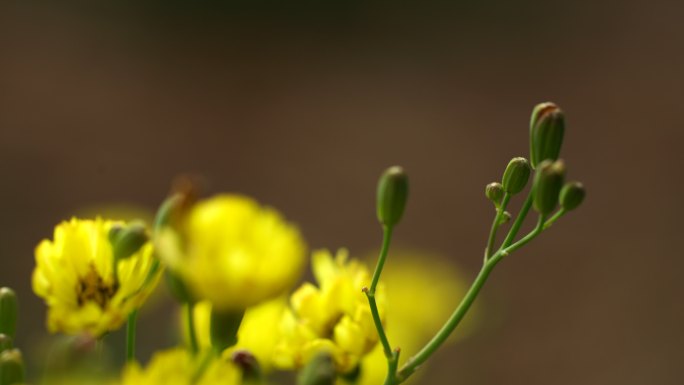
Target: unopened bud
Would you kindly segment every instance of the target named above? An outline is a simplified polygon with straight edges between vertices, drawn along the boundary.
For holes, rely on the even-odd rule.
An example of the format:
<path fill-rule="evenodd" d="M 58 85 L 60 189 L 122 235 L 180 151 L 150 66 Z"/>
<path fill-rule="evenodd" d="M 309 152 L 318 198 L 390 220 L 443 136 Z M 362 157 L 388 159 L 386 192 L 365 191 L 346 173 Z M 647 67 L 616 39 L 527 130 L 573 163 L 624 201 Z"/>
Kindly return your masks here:
<path fill-rule="evenodd" d="M 544 215 L 550 214 L 554 209 L 558 203 L 560 191 L 564 183 L 565 169 L 564 163 L 560 160 L 553 162 L 546 160 L 540 163 L 535 176 L 534 185 L 534 191 L 533 202 L 535 210 Z"/>
<path fill-rule="evenodd" d="M 377 216 L 379 221 L 386 226 L 394 226 L 399 222 L 403 214 L 408 196 L 408 177 L 401 167 L 394 166 L 387 169 L 382 175 L 379 180 L 377 190 Z"/>
<path fill-rule="evenodd" d="M 210 334 L 212 346 L 215 349 L 220 352 L 229 347 L 234 346 L 237 342 L 237 333 L 244 315 L 244 310 L 221 310 L 212 306 L 210 322 Z"/>
<path fill-rule="evenodd" d="M 24 372 L 24 365 L 22 355 L 20 351 L 16 349 L 10 349 L 0 353 L 0 385 L 6 385 L 23 384 L 25 375 Z"/>
<path fill-rule="evenodd" d="M 492 182 L 487 185 L 485 189 L 485 194 L 488 199 L 497 205 L 500 203 L 502 198 L 504 194 L 503 188 L 501 184 L 497 182 Z"/>
<path fill-rule="evenodd" d="M 565 184 L 561 190 L 559 200 L 561 207 L 567 211 L 573 210 L 579 206 L 583 201 L 585 197 L 586 192 L 581 182 L 570 182 Z"/>
<path fill-rule="evenodd" d="M 560 152 L 564 135 L 565 123 L 564 115 L 558 106 L 550 102 L 537 104 L 533 110 L 530 123 L 530 155 L 532 167 L 536 169 L 541 162 L 548 159 L 554 161 L 558 159 Z"/>
<path fill-rule="evenodd" d="M 13 342 L 11 337 L 5 334 L 0 334 L 0 353 L 13 348 Z"/>
<path fill-rule="evenodd" d="M 16 295 L 12 289 L 4 287 L 0 289 L 0 333 L 1 333 L 13 338 L 15 336 L 18 310 L 18 303 Z"/>
<path fill-rule="evenodd" d="M 505 170 L 502 179 L 502 186 L 504 191 L 510 194 L 516 194 L 523 190 L 529 179 L 530 173 L 530 166 L 528 161 L 524 158 L 520 157 L 516 157 L 511 160 Z"/>
<path fill-rule="evenodd" d="M 297 381 L 297 385 L 334 385 L 337 377 L 335 366 L 332 357 L 326 353 L 321 353 L 314 356 L 300 372 Z"/>
<path fill-rule="evenodd" d="M 115 226 L 111 229 L 109 236 L 113 249 L 115 260 L 120 260 L 128 258 L 140 250 L 140 249 L 149 239 L 144 223 L 134 222 L 124 227 Z"/>

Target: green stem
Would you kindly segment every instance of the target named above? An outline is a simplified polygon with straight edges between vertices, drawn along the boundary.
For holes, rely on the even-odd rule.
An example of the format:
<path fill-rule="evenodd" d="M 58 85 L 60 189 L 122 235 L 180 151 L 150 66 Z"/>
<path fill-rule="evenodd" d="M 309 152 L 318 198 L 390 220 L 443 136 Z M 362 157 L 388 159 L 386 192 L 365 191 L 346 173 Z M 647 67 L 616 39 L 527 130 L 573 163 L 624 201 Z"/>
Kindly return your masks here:
<path fill-rule="evenodd" d="M 489 259 L 485 262 L 470 288 L 458 306 L 447 321 L 434 337 L 414 356 L 408 360 L 398 372 L 396 378 L 396 384 L 403 382 L 439 348 L 447 339 L 465 316 L 477 297 L 481 289 L 487 280 L 497 263 L 512 252 L 520 248 L 536 237 L 543 231 L 545 220 L 545 216 L 540 216 L 538 223 L 534 230 L 517 242 L 505 248 L 503 246 Z"/>
<path fill-rule="evenodd" d="M 396 348 L 390 355 L 387 360 L 388 366 L 388 374 L 385 380 L 384 385 L 395 385 L 399 383 L 397 376 L 397 366 L 398 368 L 400 350 Z"/>
<path fill-rule="evenodd" d="M 520 248 L 529 242 L 537 236 L 544 230 L 545 226 L 545 222 L 546 216 L 541 214 L 538 219 L 538 222 L 534 230 L 529 233 L 524 237 L 517 242 L 501 250 L 502 254 L 501 258 L 516 250 Z"/>
<path fill-rule="evenodd" d="M 366 288 L 363 289 L 368 299 L 371 312 L 376 329 L 386 357 L 389 361 L 392 356 L 391 346 L 384 330 L 375 299 L 377 285 L 387 256 L 392 235 L 393 228 L 390 226 L 383 226 L 383 242 L 378 260 L 372 279 L 370 289 Z"/>
<path fill-rule="evenodd" d="M 508 193 L 505 193 L 501 203 L 497 208 L 497 212 L 493 221 L 490 231 L 485 252 L 485 260 L 491 257 L 493 253 L 494 249 L 494 244 L 496 237 L 497 230 L 500 226 L 500 221 L 503 214 L 512 196 Z"/>
<path fill-rule="evenodd" d="M 372 280 L 370 288 L 370 293 L 375 295 L 375 292 L 388 252 L 393 230 L 393 226 L 383 226 L 383 241 L 380 253 L 375 270 L 373 274 Z"/>
<path fill-rule="evenodd" d="M 136 337 L 137 317 L 137 310 L 134 310 L 128 317 L 126 333 L 126 353 L 127 361 L 131 362 L 135 360 Z"/>
<path fill-rule="evenodd" d="M 476 278 L 461 302 L 437 334 L 415 355 L 407 361 L 399 371 L 397 377 L 399 383 L 403 382 L 439 348 L 446 340 L 463 318 L 473 303 L 494 267 L 502 258 L 497 258 L 500 254 L 500 250 L 491 257 L 488 261 L 484 263 Z"/>
<path fill-rule="evenodd" d="M 383 226 L 383 240 L 381 249 L 377 264 L 373 274 L 370 289 L 364 288 L 363 290 L 368 299 L 371 312 L 375 327 L 378 333 L 379 339 L 383 347 L 383 349 L 388 365 L 388 371 L 385 382 L 386 385 L 391 385 L 396 383 L 396 371 L 398 364 L 398 351 L 395 353 L 392 352 L 390 344 L 381 321 L 375 298 L 376 289 L 381 275 L 388 252 L 393 230 L 392 226 Z"/>
<path fill-rule="evenodd" d="M 190 346 L 190 350 L 193 355 L 197 354 L 199 350 L 196 334 L 194 322 L 194 313 L 193 315 L 194 304 L 189 302 L 185 305 L 186 314 L 187 332 Z"/>
<path fill-rule="evenodd" d="M 533 200 L 533 190 L 531 190 L 528 195 L 519 212 L 517 217 L 503 243 L 502 244 L 501 248 L 505 248 L 512 244 L 515 237 L 519 231 L 529 211 L 532 206 Z"/>
<path fill-rule="evenodd" d="M 364 290 L 368 299 L 371 312 L 375 327 L 378 333 L 379 339 L 383 347 L 383 350 L 386 358 L 390 359 L 392 355 L 391 347 L 388 339 L 384 330 L 377 306 L 374 293 L 370 293 L 369 290 Z"/>
<path fill-rule="evenodd" d="M 558 211 L 550 218 L 544 223 L 544 229 L 548 228 L 564 215 L 568 212 L 563 208 L 562 208 Z"/>

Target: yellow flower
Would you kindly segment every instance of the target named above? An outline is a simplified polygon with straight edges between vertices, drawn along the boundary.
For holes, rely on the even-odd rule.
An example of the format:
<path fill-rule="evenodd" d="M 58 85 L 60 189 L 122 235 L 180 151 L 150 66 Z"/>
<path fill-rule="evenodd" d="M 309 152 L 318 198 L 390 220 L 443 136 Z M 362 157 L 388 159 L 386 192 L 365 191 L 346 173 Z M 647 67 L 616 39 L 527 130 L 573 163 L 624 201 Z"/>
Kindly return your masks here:
<path fill-rule="evenodd" d="M 235 365 L 227 361 L 206 356 L 193 357 L 186 349 L 171 349 L 154 355 L 146 369 L 142 369 L 137 363 L 128 364 L 124 370 L 120 385 L 234 385 L 241 384 L 241 372 Z"/>
<path fill-rule="evenodd" d="M 237 334 L 237 344 L 224 352 L 223 357 L 230 357 L 234 351 L 247 350 L 256 358 L 262 370 L 269 371 L 275 347 L 279 337 L 278 323 L 287 307 L 287 300 L 283 297 L 278 297 L 247 309 Z M 211 347 L 210 334 L 210 325 L 211 303 L 207 301 L 201 301 L 194 306 L 193 313 L 197 339 L 200 348 L 205 349 Z M 187 339 L 187 325 L 183 316 L 182 327 Z"/>
<path fill-rule="evenodd" d="M 115 282 L 113 271 L 113 249 L 109 239 L 110 229 L 115 225 L 123 225 L 123 223 L 100 219 L 86 220 L 73 218 L 56 226 L 53 240 L 43 240 L 35 250 L 36 266 L 33 273 L 32 282 L 34 292 L 45 300 L 48 307 L 47 325 L 50 332 L 63 332 L 69 334 L 85 333 L 98 337 L 121 326 L 131 312 L 139 308 L 154 289 L 159 277 L 159 272 L 153 270 L 154 262 L 151 243 L 147 243 L 131 256 L 120 261 L 117 268 L 118 282 Z M 154 275 L 147 277 L 153 271 Z"/>
<path fill-rule="evenodd" d="M 306 283 L 291 295 L 291 309 L 285 312 L 280 325 L 282 335 L 274 357 L 275 365 L 284 369 L 302 368 L 315 354 L 324 351 L 332 355 L 338 372 L 345 373 L 353 370 L 363 356 L 371 351 L 378 342 L 378 338 L 366 296 L 360 289 L 370 283 L 370 275 L 365 266 L 354 260 L 348 261 L 348 252 L 342 248 L 334 258 L 327 250 L 320 250 L 313 253 L 312 258 L 313 272 L 319 287 Z M 383 285 L 379 285 L 376 295 L 380 316 L 384 319 L 385 298 Z"/>
<path fill-rule="evenodd" d="M 181 277 L 197 298 L 209 300 L 217 308 L 231 310 L 241 310 L 277 296 L 293 285 L 298 278 L 303 266 L 306 246 L 297 228 L 286 222 L 276 210 L 260 206 L 255 200 L 242 196 L 224 194 L 196 203 L 173 229 L 167 227 L 158 234 L 157 243 L 158 251 L 169 267 Z"/>

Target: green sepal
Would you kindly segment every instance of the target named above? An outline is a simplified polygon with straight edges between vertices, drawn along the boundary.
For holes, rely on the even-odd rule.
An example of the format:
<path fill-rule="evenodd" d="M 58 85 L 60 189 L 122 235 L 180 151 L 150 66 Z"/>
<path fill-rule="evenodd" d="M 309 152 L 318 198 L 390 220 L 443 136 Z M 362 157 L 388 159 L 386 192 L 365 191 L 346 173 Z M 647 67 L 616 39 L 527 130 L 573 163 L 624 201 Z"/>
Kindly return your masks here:
<path fill-rule="evenodd" d="M 310 360 L 299 373 L 297 380 L 297 385 L 334 385 L 337 376 L 335 366 L 332 357 L 326 353 L 319 353 Z"/>
<path fill-rule="evenodd" d="M 21 352 L 17 349 L 10 349 L 0 353 L 0 385 L 5 385 L 24 384 L 25 372 L 24 364 Z"/>
<path fill-rule="evenodd" d="M 116 226 L 111 229 L 109 234 L 109 238 L 113 248 L 114 258 L 117 261 L 125 259 L 130 257 L 134 254 L 138 252 L 143 245 L 148 242 L 149 238 L 145 225 L 141 222 L 134 222 L 124 227 Z"/>
<path fill-rule="evenodd" d="M 244 316 L 244 310 L 220 310 L 212 306 L 210 322 L 210 334 L 212 346 L 216 351 L 221 352 L 227 348 L 234 346 L 237 342 L 237 333 Z"/>
<path fill-rule="evenodd" d="M 581 182 L 569 182 L 564 185 L 560 192 L 559 201 L 561 207 L 567 211 L 573 210 L 579 206 L 580 206 L 584 199 L 586 194 L 586 191 Z"/>
<path fill-rule="evenodd" d="M 511 160 L 505 170 L 502 179 L 502 186 L 504 191 L 510 194 L 516 194 L 522 191 L 528 182 L 531 170 L 529 163 L 524 157 L 516 157 Z"/>
<path fill-rule="evenodd" d="M 404 211 L 409 191 L 408 177 L 401 167 L 394 166 L 387 169 L 380 177 L 377 188 L 377 215 L 378 219 L 383 225 L 391 227 L 399 223 Z"/>
<path fill-rule="evenodd" d="M 543 215 L 548 215 L 554 210 L 558 203 L 559 199 L 559 195 L 564 182 L 565 170 L 564 163 L 560 160 L 553 162 L 546 160 L 539 164 L 534 181 L 533 206 L 536 211 Z"/>
<path fill-rule="evenodd" d="M 11 289 L 3 286 L 0 290 L 0 333 L 4 334 L 10 337 L 14 338 L 16 330 L 18 311 L 18 301 L 15 292 Z"/>
<path fill-rule="evenodd" d="M 530 159 L 532 167 L 536 169 L 541 162 L 548 159 L 554 161 L 558 159 L 562 145 L 565 127 L 565 119 L 564 114 L 556 104 L 549 102 L 537 104 L 533 110 L 530 122 Z"/>

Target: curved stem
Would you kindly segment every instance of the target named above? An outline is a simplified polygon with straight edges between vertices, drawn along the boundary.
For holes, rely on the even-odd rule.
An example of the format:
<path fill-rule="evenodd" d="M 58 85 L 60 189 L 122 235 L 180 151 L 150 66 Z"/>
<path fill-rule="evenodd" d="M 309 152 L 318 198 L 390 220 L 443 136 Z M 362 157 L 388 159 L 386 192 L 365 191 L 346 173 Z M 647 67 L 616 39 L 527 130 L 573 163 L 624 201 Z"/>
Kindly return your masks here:
<path fill-rule="evenodd" d="M 126 357 L 129 362 L 135 360 L 136 336 L 137 318 L 137 310 L 134 310 L 128 317 L 126 333 Z"/>
<path fill-rule="evenodd" d="M 407 361 L 397 374 L 396 379 L 398 384 L 403 382 L 443 344 L 455 329 L 467 313 L 474 302 L 483 286 L 497 263 L 510 253 L 522 247 L 541 233 L 544 228 L 545 216 L 540 215 L 537 225 L 534 230 L 517 242 L 507 247 L 502 247 L 489 259 L 485 262 L 470 288 L 458 306 L 447 321 L 434 337 L 414 356 Z"/>
<path fill-rule="evenodd" d="M 370 288 L 364 288 L 363 290 L 368 299 L 371 312 L 376 329 L 378 333 L 379 339 L 383 347 L 384 354 L 389 361 L 392 356 L 391 346 L 384 330 L 377 306 L 375 295 L 377 286 L 388 252 L 392 234 L 392 226 L 383 226 L 383 241 L 378 261 L 373 276 Z"/>
<path fill-rule="evenodd" d="M 554 215 L 545 222 L 543 227 L 546 229 L 550 227 L 554 223 L 564 215 L 568 212 L 563 208 L 559 209 Z"/>
<path fill-rule="evenodd" d="M 190 346 L 190 350 L 193 355 L 197 354 L 199 350 L 196 334 L 194 322 L 194 313 L 193 315 L 194 303 L 186 303 L 186 320 L 188 337 Z"/>
<path fill-rule="evenodd" d="M 393 230 L 393 226 L 383 226 L 383 241 L 380 253 L 375 270 L 374 271 L 370 288 L 370 293 L 374 294 L 382 272 L 389 248 L 391 240 Z"/>
<path fill-rule="evenodd" d="M 393 353 L 388 339 L 384 330 L 377 306 L 375 295 L 380 276 L 382 272 L 389 248 L 393 228 L 390 226 L 383 226 L 383 241 L 376 267 L 374 271 L 370 288 L 363 288 L 364 293 L 366 294 L 374 323 L 376 329 L 388 364 L 388 371 L 385 384 L 390 385 L 395 384 L 396 368 L 398 365 L 398 352 Z"/>
<path fill-rule="evenodd" d="M 496 237 L 497 230 L 500 226 L 500 221 L 503 214 L 512 196 L 508 193 L 505 193 L 501 203 L 497 208 L 497 212 L 493 221 L 490 231 L 485 252 L 485 260 L 491 257 L 494 251 L 494 244 Z"/>
<path fill-rule="evenodd" d="M 488 261 L 484 263 L 480 271 L 463 299 L 447 321 L 437 334 L 415 355 L 407 361 L 399 371 L 397 375 L 399 382 L 403 382 L 439 348 L 446 340 L 463 318 L 473 303 L 490 274 L 494 267 L 501 259 L 496 257 L 500 255 L 500 252 L 496 252 Z"/>

